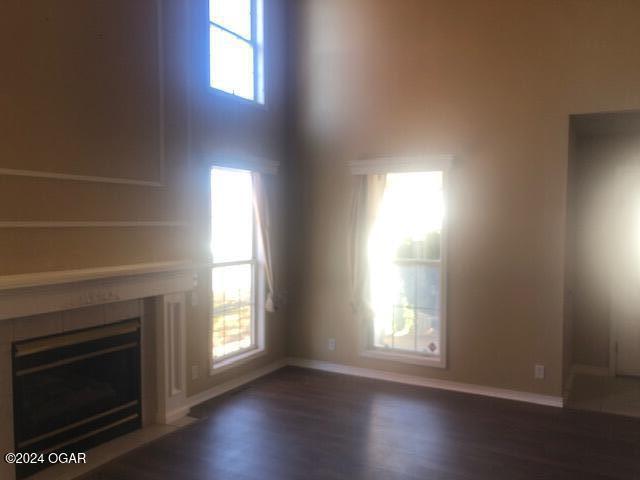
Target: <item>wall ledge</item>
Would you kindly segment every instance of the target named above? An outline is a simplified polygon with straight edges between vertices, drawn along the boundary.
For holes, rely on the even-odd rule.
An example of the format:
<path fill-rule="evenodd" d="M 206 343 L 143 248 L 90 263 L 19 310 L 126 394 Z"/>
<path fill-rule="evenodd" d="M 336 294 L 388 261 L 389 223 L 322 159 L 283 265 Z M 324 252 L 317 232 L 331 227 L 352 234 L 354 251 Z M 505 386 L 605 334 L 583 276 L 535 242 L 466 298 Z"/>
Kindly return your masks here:
<path fill-rule="evenodd" d="M 81 269 L 39 272 L 31 273 L 0 276 L 0 291 L 13 290 L 86 281 L 117 277 L 189 270 L 197 267 L 190 261 L 181 260 L 175 261 L 120 265 L 104 267 Z"/>

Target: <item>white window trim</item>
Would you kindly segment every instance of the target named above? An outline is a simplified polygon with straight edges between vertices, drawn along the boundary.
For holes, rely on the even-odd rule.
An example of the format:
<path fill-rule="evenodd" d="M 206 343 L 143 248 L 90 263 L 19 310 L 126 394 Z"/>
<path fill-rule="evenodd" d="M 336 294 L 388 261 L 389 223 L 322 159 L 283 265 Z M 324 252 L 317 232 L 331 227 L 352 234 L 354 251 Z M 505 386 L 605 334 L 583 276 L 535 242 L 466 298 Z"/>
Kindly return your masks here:
<path fill-rule="evenodd" d="M 210 165 L 210 169 L 215 167 L 220 168 L 224 168 L 244 170 L 266 174 L 275 175 L 279 172 L 280 162 L 275 161 L 264 157 L 252 156 L 229 150 L 229 151 L 219 150 L 213 156 L 214 158 Z"/>
<path fill-rule="evenodd" d="M 208 307 L 208 338 L 209 376 L 216 375 L 249 362 L 266 354 L 265 341 L 265 299 L 266 295 L 265 288 L 265 275 L 263 263 L 263 255 L 258 243 L 258 233 L 254 214 L 254 224 L 253 233 L 254 239 L 253 267 L 252 271 L 253 275 L 254 315 L 253 323 L 254 329 L 254 346 L 230 355 L 220 360 L 214 360 L 212 344 L 213 334 L 213 303 L 209 296 Z M 209 173 L 214 168 L 223 168 L 249 170 L 249 169 L 230 164 L 224 165 L 215 162 L 209 166 Z M 211 272 L 213 268 L 225 264 L 214 264 L 211 259 L 209 271 Z M 228 263 L 245 264 L 249 261 L 241 261 Z M 211 211 L 209 211 L 209 220 L 211 217 Z M 214 294 L 210 290 L 209 295 Z"/>
<path fill-rule="evenodd" d="M 398 173 L 440 171 L 447 172 L 451 168 L 456 156 L 449 154 L 436 154 L 434 155 L 410 156 L 380 156 L 351 161 L 348 164 L 352 174 L 357 175 L 385 174 Z"/>
<path fill-rule="evenodd" d="M 361 357 L 436 368 L 446 369 L 448 365 L 448 331 L 447 298 L 448 282 L 447 278 L 448 264 L 448 230 L 446 221 L 442 226 L 441 237 L 440 282 L 440 301 L 441 313 L 440 324 L 441 328 L 440 355 L 436 357 L 431 355 L 418 352 L 404 352 L 397 350 L 386 351 L 379 348 L 374 348 L 371 342 L 371 331 L 373 327 L 370 321 L 364 321 L 364 325 L 360 325 L 359 332 L 359 353 Z M 445 198 L 445 210 L 448 206 L 449 178 L 449 172 L 455 159 L 451 154 L 434 155 L 409 157 L 399 157 L 385 156 L 348 162 L 352 175 L 361 175 L 441 171 L 443 175 L 443 194 Z"/>
<path fill-rule="evenodd" d="M 212 85 L 212 79 L 209 74 L 209 89 L 217 95 L 236 100 L 251 105 L 266 109 L 266 96 L 265 41 L 265 9 L 264 0 L 251 0 L 251 27 L 252 39 L 250 40 L 216 22 L 212 21 L 208 5 L 207 12 L 208 35 L 211 35 L 210 31 L 211 25 L 225 31 L 252 46 L 253 52 L 253 79 L 254 99 L 246 98 L 234 93 L 224 91 Z M 209 54 L 208 61 L 211 62 L 212 53 L 209 46 Z"/>

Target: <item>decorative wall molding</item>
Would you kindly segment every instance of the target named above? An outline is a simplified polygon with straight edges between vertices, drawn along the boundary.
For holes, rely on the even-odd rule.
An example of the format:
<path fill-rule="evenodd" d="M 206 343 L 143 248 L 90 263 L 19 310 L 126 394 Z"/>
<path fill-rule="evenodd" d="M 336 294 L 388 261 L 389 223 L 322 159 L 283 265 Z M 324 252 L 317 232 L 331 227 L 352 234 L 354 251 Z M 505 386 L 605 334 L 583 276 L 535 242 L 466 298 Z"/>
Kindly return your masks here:
<path fill-rule="evenodd" d="M 446 171 L 451 167 L 455 158 L 452 154 L 439 154 L 437 155 L 407 156 L 382 156 L 365 159 L 355 160 L 347 163 L 353 175 L 361 175 L 429 171 Z"/>
<path fill-rule="evenodd" d="M 184 228 L 189 226 L 189 222 L 179 221 L 0 221 L 0 229 L 37 228 Z"/>
<path fill-rule="evenodd" d="M 111 267 L 18 275 L 0 277 L 0 321 L 52 312 L 68 310 L 89 306 L 190 291 L 196 286 L 195 266 L 189 262 L 162 262 L 164 263 L 129 265 Z"/>
<path fill-rule="evenodd" d="M 0 176 L 12 176 L 36 178 L 61 180 L 85 182 L 114 184 L 138 186 L 149 187 L 162 187 L 164 182 L 158 181 L 151 181 L 113 177 L 93 176 L 61 173 L 29 170 L 22 170 L 6 168 L 0 168 Z"/>
<path fill-rule="evenodd" d="M 157 323 L 158 327 L 157 352 L 158 397 L 159 401 L 158 420 L 162 423 L 168 423 L 179 418 L 174 412 L 182 407 L 186 401 L 186 347 L 186 295 L 182 293 L 176 293 L 169 295 L 165 295 L 157 298 L 157 309 L 158 314 Z"/>
<path fill-rule="evenodd" d="M 157 24 L 156 30 L 157 46 L 158 103 L 158 160 L 159 180 L 146 180 L 116 177 L 100 176 L 31 170 L 27 170 L 8 168 L 0 168 L 0 176 L 11 176 L 68 181 L 126 185 L 142 187 L 163 187 L 165 183 L 165 104 L 164 65 L 164 37 L 162 0 L 153 0 L 156 11 L 155 15 Z"/>
<path fill-rule="evenodd" d="M 295 358 L 289 358 L 287 362 L 289 365 L 348 375 L 356 376 L 411 385 L 458 392 L 536 404 L 560 408 L 563 407 L 564 401 L 561 396 L 552 396 L 505 389 L 428 378 L 417 376 L 364 368 L 309 359 Z"/>

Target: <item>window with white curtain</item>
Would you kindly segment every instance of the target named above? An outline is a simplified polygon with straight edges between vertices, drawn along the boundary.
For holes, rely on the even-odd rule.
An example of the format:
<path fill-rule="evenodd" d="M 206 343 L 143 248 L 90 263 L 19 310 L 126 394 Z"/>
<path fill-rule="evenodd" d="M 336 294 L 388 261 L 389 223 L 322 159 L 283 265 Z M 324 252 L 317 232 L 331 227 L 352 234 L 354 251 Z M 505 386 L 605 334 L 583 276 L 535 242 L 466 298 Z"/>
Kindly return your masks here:
<path fill-rule="evenodd" d="M 437 363 L 441 362 L 444 349 L 443 341 L 444 317 L 443 301 L 445 289 L 443 261 L 444 257 L 444 173 L 439 171 L 412 173 L 387 173 L 384 190 L 368 241 L 368 259 L 370 300 L 373 316 L 370 331 L 369 349 L 374 352 L 404 355 L 418 355 L 426 357 Z"/>
<path fill-rule="evenodd" d="M 212 356 L 214 365 L 251 352 L 260 348 L 260 336 L 262 317 L 260 288 L 261 280 L 256 244 L 256 221 L 253 204 L 254 198 L 252 173 L 246 170 L 213 167 L 211 171 L 211 249 L 213 262 L 212 275 Z"/>
<path fill-rule="evenodd" d="M 264 100 L 263 0 L 209 0 L 210 62 L 210 83 L 211 87 L 229 94 L 263 104 Z"/>

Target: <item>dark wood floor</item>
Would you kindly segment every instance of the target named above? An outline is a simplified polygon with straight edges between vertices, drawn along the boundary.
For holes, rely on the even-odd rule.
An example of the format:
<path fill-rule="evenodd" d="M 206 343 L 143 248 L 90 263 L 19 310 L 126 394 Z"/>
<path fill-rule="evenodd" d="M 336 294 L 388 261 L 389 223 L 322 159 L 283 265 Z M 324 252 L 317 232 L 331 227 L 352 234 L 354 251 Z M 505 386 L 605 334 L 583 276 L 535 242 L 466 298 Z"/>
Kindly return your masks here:
<path fill-rule="evenodd" d="M 204 417 L 201 421 L 114 461 L 86 478 L 92 480 L 149 480 L 172 479 L 182 480 L 357 479 L 416 479 L 425 480 L 448 479 L 546 479 L 640 479 L 640 421 L 623 417 L 565 410 L 324 373 L 289 367 L 262 379 L 242 390 L 199 407 L 195 413 Z"/>

